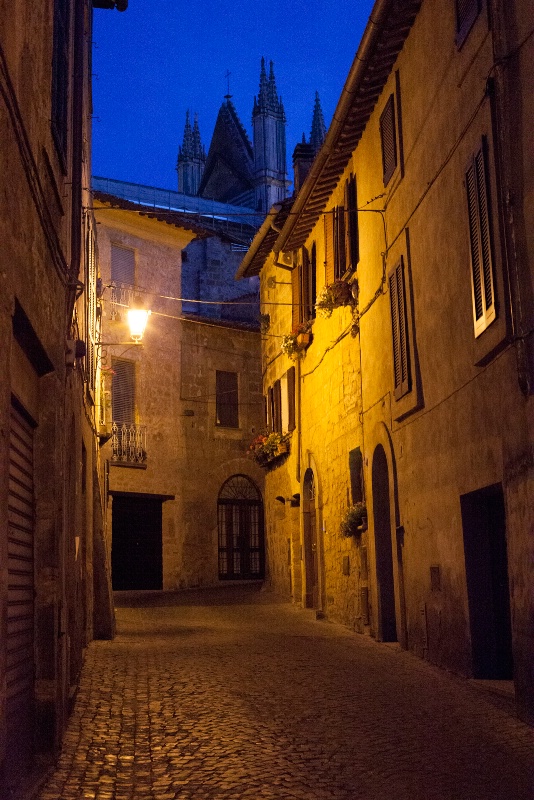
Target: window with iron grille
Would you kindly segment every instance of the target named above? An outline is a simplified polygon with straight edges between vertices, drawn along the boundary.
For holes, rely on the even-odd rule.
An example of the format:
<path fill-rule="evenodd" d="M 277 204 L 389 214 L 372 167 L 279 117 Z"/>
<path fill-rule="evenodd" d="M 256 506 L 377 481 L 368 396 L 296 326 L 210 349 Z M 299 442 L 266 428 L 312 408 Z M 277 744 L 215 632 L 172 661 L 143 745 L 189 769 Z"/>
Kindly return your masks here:
<path fill-rule="evenodd" d="M 394 394 L 397 399 L 408 393 L 411 388 L 410 359 L 409 350 L 407 316 L 404 264 L 402 257 L 389 277 L 389 282 L 392 328 L 393 361 L 394 371 Z"/>
<path fill-rule="evenodd" d="M 130 287 L 135 287 L 135 250 L 114 244 L 111 244 L 111 280 L 119 287 L 123 286 Z"/>
<path fill-rule="evenodd" d="M 66 169 L 68 142 L 68 113 L 69 91 L 69 52 L 70 4 L 69 0 L 55 0 L 54 7 L 54 22 L 52 68 L 51 105 L 51 117 L 53 138 L 62 161 L 62 167 Z"/>
<path fill-rule="evenodd" d="M 236 372 L 216 371 L 216 425 L 221 427 L 238 428 L 239 424 L 238 391 L 238 376 Z"/>
<path fill-rule="evenodd" d="M 135 362 L 124 359 L 112 357 L 111 365 L 113 374 L 112 381 L 112 408 L 113 422 L 123 425 L 131 425 L 135 423 Z"/>
<path fill-rule="evenodd" d="M 380 128 L 383 171 L 383 181 L 385 186 L 389 182 L 397 166 L 397 143 L 394 94 L 391 94 L 388 100 L 380 118 Z"/>
<path fill-rule="evenodd" d="M 481 9 L 482 0 L 455 0 L 456 14 L 456 42 L 457 46 L 461 46 L 472 27 Z"/>
<path fill-rule="evenodd" d="M 489 196 L 485 156 L 484 141 L 469 163 L 465 176 L 469 226 L 471 269 L 473 309 L 475 336 L 480 335 L 496 317 L 492 255 L 491 229 L 489 207 Z"/>

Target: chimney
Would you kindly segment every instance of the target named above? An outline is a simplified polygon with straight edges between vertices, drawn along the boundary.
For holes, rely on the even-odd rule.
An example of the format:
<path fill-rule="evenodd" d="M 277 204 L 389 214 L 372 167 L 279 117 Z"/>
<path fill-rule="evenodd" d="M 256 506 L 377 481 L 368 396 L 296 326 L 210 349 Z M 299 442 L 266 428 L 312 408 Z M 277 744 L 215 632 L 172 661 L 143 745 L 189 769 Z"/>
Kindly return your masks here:
<path fill-rule="evenodd" d="M 315 156 L 315 153 L 312 145 L 307 143 L 304 134 L 302 142 L 296 145 L 293 154 L 294 186 L 294 195 L 297 195 L 309 172 Z"/>

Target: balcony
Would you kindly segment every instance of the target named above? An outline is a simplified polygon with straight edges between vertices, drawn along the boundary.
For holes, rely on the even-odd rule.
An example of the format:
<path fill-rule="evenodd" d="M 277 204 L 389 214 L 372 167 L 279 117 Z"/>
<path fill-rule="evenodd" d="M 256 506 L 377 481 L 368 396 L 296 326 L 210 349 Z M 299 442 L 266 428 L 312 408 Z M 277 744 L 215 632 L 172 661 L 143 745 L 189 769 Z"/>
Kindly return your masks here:
<path fill-rule="evenodd" d="M 147 432 L 146 425 L 112 422 L 112 428 L 111 443 L 112 447 L 111 464 L 118 466 L 124 466 L 142 468 L 146 468 L 147 456 L 146 446 Z"/>

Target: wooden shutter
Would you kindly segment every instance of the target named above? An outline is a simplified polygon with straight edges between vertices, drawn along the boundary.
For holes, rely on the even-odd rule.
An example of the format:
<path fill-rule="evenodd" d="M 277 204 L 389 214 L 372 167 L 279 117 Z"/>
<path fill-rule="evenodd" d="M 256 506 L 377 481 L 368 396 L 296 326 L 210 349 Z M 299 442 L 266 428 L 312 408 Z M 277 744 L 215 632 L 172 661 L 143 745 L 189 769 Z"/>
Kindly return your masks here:
<path fill-rule="evenodd" d="M 335 209 L 332 210 L 324 214 L 324 242 L 325 252 L 324 256 L 325 260 L 325 285 L 329 285 L 333 283 L 335 278 L 334 261 L 334 247 Z"/>
<path fill-rule="evenodd" d="M 122 286 L 135 287 L 135 251 L 131 249 L 122 247 L 117 245 L 111 245 L 111 279 L 118 287 Z"/>
<path fill-rule="evenodd" d="M 287 371 L 287 383 L 288 405 L 288 431 L 293 431 L 296 427 L 296 422 L 295 387 L 295 379 L 296 371 L 294 366 Z"/>
<path fill-rule="evenodd" d="M 345 223 L 347 268 L 351 271 L 355 271 L 359 261 L 359 237 L 358 222 L 356 177 L 352 174 L 347 180 L 345 186 L 345 211 L 346 219 Z"/>
<path fill-rule="evenodd" d="M 135 362 L 118 358 L 112 358 L 112 369 L 113 373 L 112 384 L 112 406 L 113 422 L 129 425 L 135 423 Z"/>
<path fill-rule="evenodd" d="M 494 290 L 492 255 L 487 178 L 485 166 L 484 147 L 482 146 L 473 158 L 466 172 L 465 180 L 467 197 L 470 243 L 472 291 L 475 336 L 479 335 L 496 317 Z"/>
<path fill-rule="evenodd" d="M 33 427 L 14 401 L 11 410 L 9 460 L 7 571 L 6 681 L 6 717 L 8 756 L 15 764 L 27 766 L 33 747 L 34 665 L 34 498 L 33 475 Z"/>
<path fill-rule="evenodd" d="M 280 433 L 282 432 L 282 414 L 281 391 L 281 380 L 276 380 L 273 386 L 273 430 Z"/>
<path fill-rule="evenodd" d="M 299 324 L 303 319 L 302 315 L 303 311 L 302 302 L 302 266 L 297 263 L 294 267 L 291 273 L 292 295 L 292 326 L 293 328 Z"/>
<path fill-rule="evenodd" d="M 388 183 L 395 170 L 397 163 L 397 149 L 396 136 L 394 96 L 392 93 L 388 100 L 380 118 L 380 129 L 383 165 L 383 180 L 385 186 Z"/>
<path fill-rule="evenodd" d="M 219 426 L 235 428 L 239 427 L 238 398 L 238 376 L 236 372 L 216 371 L 216 424 Z"/>
<path fill-rule="evenodd" d="M 97 357 L 96 338 L 97 334 L 96 327 L 97 326 L 96 317 L 97 306 L 96 301 L 96 281 L 97 283 L 94 229 L 90 226 L 87 231 L 86 258 L 86 312 L 87 316 L 86 333 L 86 376 L 88 384 L 90 390 L 94 392 L 96 380 L 96 366 Z"/>
<path fill-rule="evenodd" d="M 403 260 L 402 258 L 389 277 L 392 329 L 394 377 L 394 387 L 395 397 L 398 398 L 409 392 L 411 388 L 408 339 L 404 270 Z"/>
<path fill-rule="evenodd" d="M 316 304 L 316 282 L 317 262 L 316 243 L 314 242 L 312 246 L 309 268 L 309 286 L 310 308 L 310 319 L 314 319 L 316 315 L 315 302 Z"/>
<path fill-rule="evenodd" d="M 337 206 L 334 215 L 335 232 L 334 255 L 334 269 L 335 279 L 340 280 L 344 275 L 346 271 L 346 260 L 345 221 L 345 210 L 343 206 Z"/>
<path fill-rule="evenodd" d="M 349 468 L 352 503 L 362 502 L 364 498 L 363 489 L 363 461 L 361 449 L 359 447 L 349 451 Z"/>
<path fill-rule="evenodd" d="M 56 145 L 64 163 L 67 157 L 68 125 L 69 75 L 70 12 L 70 0 L 55 0 L 54 7 L 54 21 L 52 71 L 52 106 L 51 110 L 52 122 L 52 129 Z"/>

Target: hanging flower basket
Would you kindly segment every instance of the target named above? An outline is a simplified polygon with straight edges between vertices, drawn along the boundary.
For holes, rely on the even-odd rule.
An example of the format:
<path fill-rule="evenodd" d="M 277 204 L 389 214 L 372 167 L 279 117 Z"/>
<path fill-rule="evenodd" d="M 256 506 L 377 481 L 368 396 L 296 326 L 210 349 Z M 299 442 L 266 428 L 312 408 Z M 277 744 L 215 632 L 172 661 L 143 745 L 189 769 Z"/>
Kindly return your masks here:
<path fill-rule="evenodd" d="M 255 438 L 249 447 L 248 451 L 248 455 L 254 459 L 260 466 L 267 466 L 277 458 L 286 454 L 289 452 L 289 442 L 290 438 L 289 434 L 283 434 L 276 432 L 272 432 L 268 434 L 261 434 Z"/>
<path fill-rule="evenodd" d="M 367 511 L 366 506 L 363 502 L 358 502 L 347 509 L 340 523 L 340 534 L 345 537 L 358 536 L 367 529 Z"/>
<path fill-rule="evenodd" d="M 327 318 L 331 316 L 334 309 L 343 306 L 352 306 L 355 302 L 351 286 L 352 285 L 342 280 L 337 280 L 334 283 L 324 286 L 317 298 L 315 307 L 319 316 Z"/>
<path fill-rule="evenodd" d="M 294 327 L 291 333 L 282 337 L 281 350 L 292 359 L 296 358 L 305 351 L 312 341 L 311 326 L 311 322 L 303 322 Z"/>

